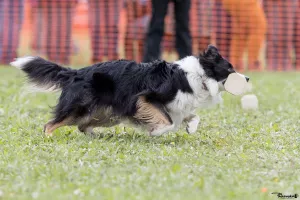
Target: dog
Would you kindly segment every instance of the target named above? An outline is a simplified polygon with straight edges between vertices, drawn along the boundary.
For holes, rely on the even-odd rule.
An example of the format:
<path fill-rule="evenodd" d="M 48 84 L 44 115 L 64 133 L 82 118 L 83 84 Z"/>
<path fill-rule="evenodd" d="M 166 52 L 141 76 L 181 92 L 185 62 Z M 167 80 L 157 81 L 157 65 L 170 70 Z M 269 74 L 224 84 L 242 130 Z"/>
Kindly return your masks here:
<path fill-rule="evenodd" d="M 221 94 L 224 89 L 224 84 L 229 74 L 235 73 L 233 66 L 225 59 L 221 55 L 215 46 L 210 45 L 198 56 L 188 56 L 172 63 L 161 60 L 157 60 L 149 63 L 139 63 L 128 60 L 120 60 L 98 63 L 78 70 L 64 67 L 39 57 L 30 56 L 18 58 L 10 64 L 26 73 L 29 81 L 37 87 L 46 91 L 53 91 L 62 90 L 59 100 L 54 110 L 54 118 L 44 125 L 44 131 L 47 136 L 52 136 L 54 130 L 63 126 L 77 125 L 80 132 L 94 134 L 93 129 L 97 127 L 110 127 L 122 123 L 128 123 L 143 128 L 152 136 L 158 136 L 169 132 L 178 130 L 182 124 L 186 124 L 186 129 L 189 134 L 196 133 L 200 119 L 195 113 L 197 108 L 204 108 L 220 103 L 222 99 Z M 246 81 L 250 79 L 245 76 Z"/>

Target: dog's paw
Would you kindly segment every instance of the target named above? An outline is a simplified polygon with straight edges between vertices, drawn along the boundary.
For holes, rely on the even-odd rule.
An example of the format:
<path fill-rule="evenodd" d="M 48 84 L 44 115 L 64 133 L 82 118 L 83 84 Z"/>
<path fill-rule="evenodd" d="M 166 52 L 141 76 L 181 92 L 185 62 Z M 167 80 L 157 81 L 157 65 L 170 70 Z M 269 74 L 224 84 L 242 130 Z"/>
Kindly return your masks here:
<path fill-rule="evenodd" d="M 53 133 L 49 131 L 48 127 L 49 126 L 45 125 L 43 131 L 43 132 L 47 138 L 49 138 L 53 136 Z"/>
<path fill-rule="evenodd" d="M 187 125 L 186 129 L 189 134 L 192 134 L 196 132 L 198 128 L 198 125 L 200 120 L 199 116 L 195 115 L 187 124 Z"/>
<path fill-rule="evenodd" d="M 53 133 L 49 133 L 45 132 L 44 135 L 45 133 L 46 138 L 50 138 L 53 137 Z"/>
<path fill-rule="evenodd" d="M 186 131 L 190 134 L 192 134 L 196 132 L 198 127 L 198 125 L 189 125 L 186 127 Z"/>
<path fill-rule="evenodd" d="M 152 136 L 159 136 L 170 131 L 174 130 L 175 125 L 173 124 L 171 125 L 163 125 L 159 126 L 159 128 L 154 129 L 150 131 L 149 135 Z"/>

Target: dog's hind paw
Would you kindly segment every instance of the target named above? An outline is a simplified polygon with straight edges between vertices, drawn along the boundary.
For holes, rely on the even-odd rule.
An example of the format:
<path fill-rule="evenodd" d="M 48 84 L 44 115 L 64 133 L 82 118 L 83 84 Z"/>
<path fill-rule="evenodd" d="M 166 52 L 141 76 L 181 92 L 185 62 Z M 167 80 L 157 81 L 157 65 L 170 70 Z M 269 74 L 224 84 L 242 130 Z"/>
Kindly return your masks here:
<path fill-rule="evenodd" d="M 153 130 L 148 134 L 151 136 L 159 136 L 170 131 L 174 130 L 175 126 L 176 125 L 173 124 L 169 125 L 164 125 L 158 126 L 160 127 Z"/>
<path fill-rule="evenodd" d="M 47 138 L 52 137 L 53 136 L 52 132 L 49 131 L 47 124 L 44 126 L 43 132 Z"/>

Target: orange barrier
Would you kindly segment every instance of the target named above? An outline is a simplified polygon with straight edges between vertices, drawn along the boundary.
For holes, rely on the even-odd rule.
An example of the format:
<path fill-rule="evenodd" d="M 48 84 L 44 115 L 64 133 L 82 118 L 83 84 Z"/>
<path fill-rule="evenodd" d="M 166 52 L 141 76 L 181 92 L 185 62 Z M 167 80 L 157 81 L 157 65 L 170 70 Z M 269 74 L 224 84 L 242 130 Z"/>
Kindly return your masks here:
<path fill-rule="evenodd" d="M 119 58 L 133 59 L 141 62 L 144 52 L 145 35 L 151 15 L 151 0 L 37 0 L 1 0 L 0 5 L 0 53 L 1 63 L 6 64 L 17 55 L 31 54 L 43 56 L 51 60 L 68 64 L 84 65 L 94 62 Z M 236 68 L 243 70 L 300 70 L 300 27 L 298 19 L 300 15 L 300 0 L 279 1 L 271 0 L 191 0 L 190 19 L 190 27 L 193 45 L 193 54 L 199 54 L 210 43 L 217 45 L 221 53 L 233 63 Z M 165 22 L 165 34 L 161 45 L 163 49 L 163 59 L 176 60 L 174 24 L 174 13 L 173 4 L 170 2 Z M 94 24 L 97 19 L 99 24 Z M 102 17 L 99 23 L 98 18 Z M 93 6 L 89 8 L 93 1 Z"/>

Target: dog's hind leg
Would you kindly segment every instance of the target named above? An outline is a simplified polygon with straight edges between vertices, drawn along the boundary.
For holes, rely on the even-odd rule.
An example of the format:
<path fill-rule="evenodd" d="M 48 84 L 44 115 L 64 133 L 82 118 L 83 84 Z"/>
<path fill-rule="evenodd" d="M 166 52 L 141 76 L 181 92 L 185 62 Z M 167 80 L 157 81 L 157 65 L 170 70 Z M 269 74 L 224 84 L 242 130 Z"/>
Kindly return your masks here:
<path fill-rule="evenodd" d="M 175 126 L 174 124 L 169 125 L 161 124 L 157 124 L 151 131 L 150 129 L 149 135 L 152 136 L 159 136 L 163 134 L 174 130 Z"/>
<path fill-rule="evenodd" d="M 58 128 L 69 124 L 70 120 L 68 117 L 67 119 L 61 120 L 63 121 L 58 121 L 54 119 L 54 120 L 49 121 L 44 127 L 44 132 L 46 135 L 47 136 L 52 136 L 54 130 L 56 130 Z"/>
<path fill-rule="evenodd" d="M 86 134 L 87 133 L 93 135 L 94 135 L 94 133 L 93 129 L 97 127 L 111 127 L 116 125 L 120 123 L 120 120 L 115 117 L 113 117 L 109 109 L 105 110 L 101 109 L 103 110 L 98 110 L 95 115 L 88 117 L 80 123 L 78 125 L 79 132 L 80 131 Z"/>
<path fill-rule="evenodd" d="M 173 130 L 175 126 L 173 123 L 171 118 L 164 108 L 163 105 L 159 104 L 154 104 L 150 102 L 147 102 L 145 98 L 141 96 L 138 100 L 137 103 L 137 110 L 134 116 L 134 118 L 140 122 L 140 123 L 145 125 L 148 130 L 150 135 L 153 136 L 157 136 L 162 135 L 162 134 Z"/>
<path fill-rule="evenodd" d="M 63 108 L 63 104 L 58 104 L 56 107 L 55 114 L 54 118 L 47 123 L 44 127 L 44 133 L 48 136 L 52 136 L 54 130 L 55 130 L 60 127 L 74 124 L 74 119 L 70 113 L 72 113 L 71 110 L 68 112 L 60 112 Z"/>
<path fill-rule="evenodd" d="M 94 127 L 89 125 L 79 125 L 78 128 L 79 131 L 84 133 L 87 134 L 94 135 L 94 130 L 93 132 Z"/>

